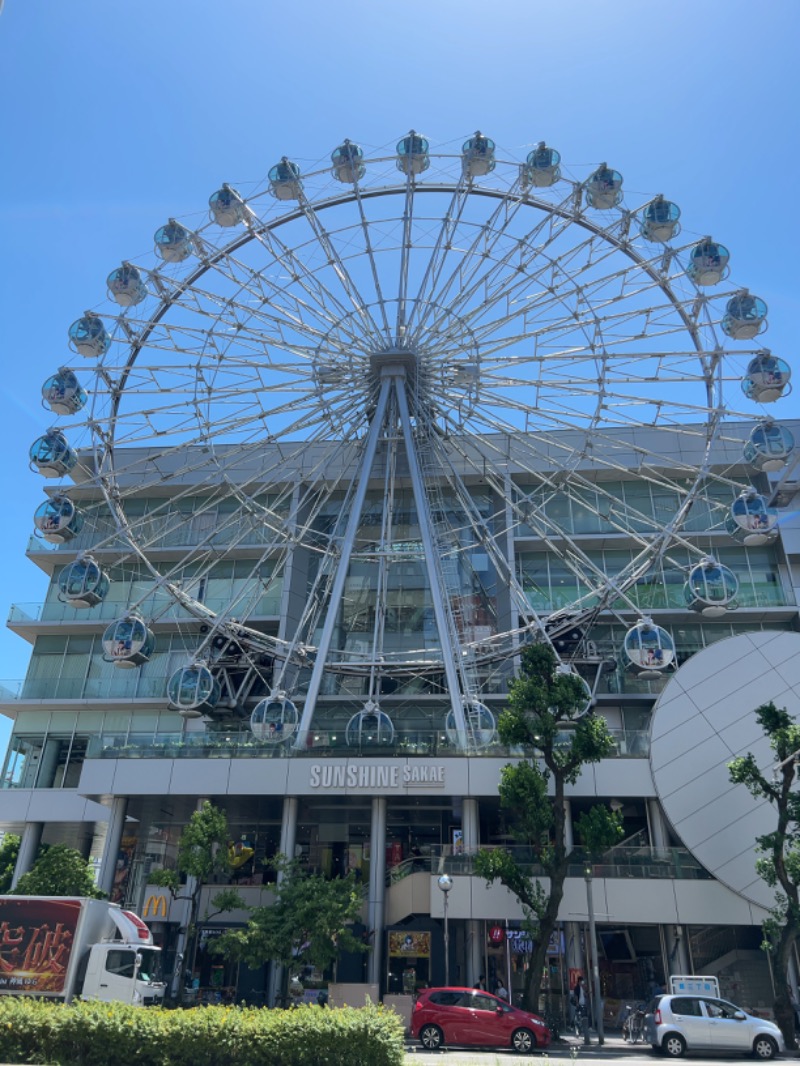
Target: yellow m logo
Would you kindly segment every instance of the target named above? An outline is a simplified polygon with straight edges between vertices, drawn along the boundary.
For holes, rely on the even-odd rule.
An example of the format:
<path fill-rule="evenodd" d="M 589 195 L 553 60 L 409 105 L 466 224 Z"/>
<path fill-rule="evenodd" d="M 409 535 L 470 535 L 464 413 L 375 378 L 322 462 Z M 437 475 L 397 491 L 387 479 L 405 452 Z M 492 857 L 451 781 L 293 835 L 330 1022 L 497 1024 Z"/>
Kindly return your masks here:
<path fill-rule="evenodd" d="M 143 917 L 146 918 L 152 913 L 152 917 L 158 917 L 160 909 L 161 918 L 166 918 L 167 908 L 165 896 L 150 895 L 146 901 L 143 912 Z"/>

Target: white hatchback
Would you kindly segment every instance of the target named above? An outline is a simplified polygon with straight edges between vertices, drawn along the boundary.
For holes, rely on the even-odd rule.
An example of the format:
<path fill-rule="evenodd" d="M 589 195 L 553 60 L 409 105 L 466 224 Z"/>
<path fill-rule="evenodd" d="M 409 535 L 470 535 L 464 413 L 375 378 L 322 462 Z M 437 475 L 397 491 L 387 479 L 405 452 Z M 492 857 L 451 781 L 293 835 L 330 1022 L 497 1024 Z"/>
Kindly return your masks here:
<path fill-rule="evenodd" d="M 667 1056 L 680 1057 L 687 1050 L 737 1051 L 746 1054 L 752 1054 L 761 1059 L 771 1059 L 786 1049 L 780 1029 L 773 1022 L 756 1017 L 727 1001 L 707 996 L 666 994 L 658 996 L 649 1004 L 645 1021 L 646 1037 L 654 1049 L 662 1050 Z"/>

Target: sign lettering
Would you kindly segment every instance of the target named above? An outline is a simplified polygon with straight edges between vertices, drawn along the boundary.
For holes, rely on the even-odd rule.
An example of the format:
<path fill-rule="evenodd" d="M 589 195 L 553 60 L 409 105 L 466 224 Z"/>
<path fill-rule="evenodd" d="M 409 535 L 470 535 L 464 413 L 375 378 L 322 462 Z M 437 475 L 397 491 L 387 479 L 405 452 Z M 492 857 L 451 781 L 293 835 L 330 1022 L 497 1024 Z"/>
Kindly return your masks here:
<path fill-rule="evenodd" d="M 440 765 L 420 763 L 399 765 L 331 764 L 311 764 L 309 782 L 311 788 L 331 790 L 342 789 L 354 790 L 363 789 L 392 789 L 422 787 L 445 787 L 445 767 Z"/>

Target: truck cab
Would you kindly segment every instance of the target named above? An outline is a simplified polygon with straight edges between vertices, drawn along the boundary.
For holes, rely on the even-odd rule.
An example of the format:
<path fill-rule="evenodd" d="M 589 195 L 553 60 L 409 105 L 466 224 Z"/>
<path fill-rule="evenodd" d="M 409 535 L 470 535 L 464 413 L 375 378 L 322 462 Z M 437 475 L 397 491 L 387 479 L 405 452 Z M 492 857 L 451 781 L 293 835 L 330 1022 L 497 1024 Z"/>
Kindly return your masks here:
<path fill-rule="evenodd" d="M 166 987 L 161 974 L 161 951 L 157 948 L 112 941 L 93 945 L 86 958 L 86 968 L 80 993 L 82 998 L 106 1001 L 126 1001 L 134 1005 L 148 1006 L 162 1003 Z"/>

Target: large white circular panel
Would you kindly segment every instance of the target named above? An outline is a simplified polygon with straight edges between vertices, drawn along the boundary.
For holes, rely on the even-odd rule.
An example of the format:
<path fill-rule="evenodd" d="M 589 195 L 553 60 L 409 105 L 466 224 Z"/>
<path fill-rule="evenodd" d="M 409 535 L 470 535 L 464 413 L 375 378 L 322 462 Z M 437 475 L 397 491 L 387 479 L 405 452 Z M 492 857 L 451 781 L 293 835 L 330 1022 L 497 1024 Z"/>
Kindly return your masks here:
<path fill-rule="evenodd" d="M 717 879 L 748 900 L 767 909 L 774 905 L 774 893 L 755 873 L 755 838 L 774 829 L 776 814 L 766 801 L 754 799 L 744 786 L 731 784 L 727 767 L 734 757 L 751 752 L 768 776 L 775 759 L 756 719 L 755 709 L 770 700 L 800 719 L 800 633 L 754 632 L 719 641 L 691 658 L 665 686 L 653 713 L 650 761 L 656 789 L 667 817 L 682 842 Z"/>

